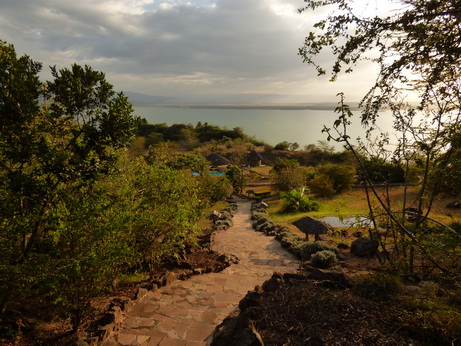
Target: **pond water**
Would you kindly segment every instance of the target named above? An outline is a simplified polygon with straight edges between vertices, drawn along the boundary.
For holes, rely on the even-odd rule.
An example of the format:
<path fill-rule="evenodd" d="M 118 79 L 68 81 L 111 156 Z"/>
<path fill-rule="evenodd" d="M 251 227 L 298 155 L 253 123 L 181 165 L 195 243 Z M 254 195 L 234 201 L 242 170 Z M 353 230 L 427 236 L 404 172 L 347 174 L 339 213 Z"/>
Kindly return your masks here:
<path fill-rule="evenodd" d="M 367 224 L 372 221 L 366 217 L 362 216 L 358 216 L 346 218 L 341 218 L 333 216 L 328 216 L 330 217 L 325 217 L 320 219 L 320 220 L 325 222 L 331 226 L 334 227 L 342 228 L 351 227 L 359 227 Z"/>

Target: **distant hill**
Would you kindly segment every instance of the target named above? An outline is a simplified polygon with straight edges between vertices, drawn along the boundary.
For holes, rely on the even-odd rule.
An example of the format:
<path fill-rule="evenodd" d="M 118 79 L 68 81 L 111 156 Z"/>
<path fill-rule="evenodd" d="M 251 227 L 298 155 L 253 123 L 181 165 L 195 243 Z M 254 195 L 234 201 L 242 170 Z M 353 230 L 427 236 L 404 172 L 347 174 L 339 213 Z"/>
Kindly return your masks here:
<path fill-rule="evenodd" d="M 179 107 L 195 108 L 230 109 L 287 109 L 296 110 L 307 109 L 328 110 L 337 108 L 338 102 L 299 102 L 302 98 L 298 96 L 292 96 L 273 94 L 230 94 L 208 95 L 194 95 L 164 96 L 152 95 L 130 92 L 124 92 L 128 96 L 131 103 L 136 106 L 156 106 Z M 352 108 L 357 108 L 357 103 L 351 103 Z"/>

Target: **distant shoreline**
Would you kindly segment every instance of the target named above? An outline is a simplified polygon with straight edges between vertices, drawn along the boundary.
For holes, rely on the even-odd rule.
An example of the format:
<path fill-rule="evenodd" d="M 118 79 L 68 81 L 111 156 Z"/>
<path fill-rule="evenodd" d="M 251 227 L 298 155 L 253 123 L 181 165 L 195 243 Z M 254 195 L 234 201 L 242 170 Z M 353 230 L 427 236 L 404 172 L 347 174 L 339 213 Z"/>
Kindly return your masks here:
<path fill-rule="evenodd" d="M 135 104 L 136 107 L 153 107 L 176 108 L 208 109 L 236 109 L 249 110 L 253 109 L 258 110 L 330 110 L 334 111 L 338 105 L 337 103 L 305 103 L 301 104 Z M 355 103 L 351 103 L 351 110 L 359 110 L 358 105 Z"/>

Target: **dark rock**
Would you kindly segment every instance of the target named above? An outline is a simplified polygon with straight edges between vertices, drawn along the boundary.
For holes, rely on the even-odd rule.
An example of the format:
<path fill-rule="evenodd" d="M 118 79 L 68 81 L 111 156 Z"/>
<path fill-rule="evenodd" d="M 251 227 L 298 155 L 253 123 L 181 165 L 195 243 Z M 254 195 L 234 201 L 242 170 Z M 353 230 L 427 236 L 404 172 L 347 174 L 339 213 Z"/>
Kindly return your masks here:
<path fill-rule="evenodd" d="M 273 292 L 277 290 L 283 283 L 283 281 L 281 278 L 273 277 L 263 283 L 262 287 L 265 292 Z"/>
<path fill-rule="evenodd" d="M 239 263 L 239 259 L 234 255 L 222 255 L 218 257 L 218 259 L 219 261 L 229 265 L 233 264 L 237 264 Z"/>
<path fill-rule="evenodd" d="M 110 310 L 114 307 L 118 307 L 123 310 L 125 306 L 130 300 L 130 298 L 128 297 L 118 297 L 111 300 L 109 306 L 109 310 Z"/>
<path fill-rule="evenodd" d="M 370 257 L 376 254 L 379 245 L 378 241 L 370 239 L 369 237 L 363 237 L 354 241 L 351 245 L 351 247 L 350 252 L 354 255 L 358 256 L 359 257 Z"/>
<path fill-rule="evenodd" d="M 344 272 L 340 271 L 328 270 L 324 270 L 306 265 L 303 268 L 304 272 L 309 279 L 321 281 L 329 281 L 334 283 L 336 287 L 348 288 L 352 288 L 352 283 L 350 279 Z"/>
<path fill-rule="evenodd" d="M 337 246 L 338 249 L 349 249 L 350 247 L 350 246 L 344 243 L 339 243 Z"/>
<path fill-rule="evenodd" d="M 353 236 L 357 238 L 361 238 L 363 235 L 363 233 L 359 231 L 356 232 L 355 233 L 354 231 Z"/>
<path fill-rule="evenodd" d="M 255 328 L 252 321 L 248 319 L 245 315 L 241 314 L 241 316 L 238 311 L 232 314 L 223 321 L 215 330 L 211 344 L 213 346 L 263 346 L 264 344 L 261 337 Z"/>
<path fill-rule="evenodd" d="M 251 307 L 259 306 L 260 302 L 260 293 L 259 293 L 255 291 L 251 291 L 246 294 L 246 295 L 239 303 L 239 308 L 242 312 Z"/>
<path fill-rule="evenodd" d="M 454 201 L 449 203 L 446 205 L 446 208 L 453 209 L 460 209 L 461 207 L 461 203 L 458 201 Z"/>
<path fill-rule="evenodd" d="M 177 274 L 173 272 L 167 272 L 161 281 L 163 286 L 168 286 L 172 284 L 173 282 L 177 280 Z"/>

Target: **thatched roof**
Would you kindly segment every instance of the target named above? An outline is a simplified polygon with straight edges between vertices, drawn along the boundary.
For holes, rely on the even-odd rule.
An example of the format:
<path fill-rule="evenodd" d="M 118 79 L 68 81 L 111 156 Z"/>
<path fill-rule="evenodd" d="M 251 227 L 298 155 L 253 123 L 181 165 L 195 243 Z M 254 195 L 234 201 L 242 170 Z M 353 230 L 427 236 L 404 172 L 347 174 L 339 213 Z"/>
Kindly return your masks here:
<path fill-rule="evenodd" d="M 226 165 L 230 164 L 230 161 L 224 157 L 216 153 L 213 153 L 205 157 L 213 166 L 219 166 Z"/>
<path fill-rule="evenodd" d="M 306 234 L 323 234 L 327 233 L 327 231 L 331 229 L 331 226 L 324 222 L 313 218 L 308 216 L 307 216 L 293 222 L 292 224 L 298 228 L 301 231 Z"/>
<path fill-rule="evenodd" d="M 247 156 L 247 160 L 250 161 L 261 161 L 262 159 L 261 155 L 257 152 L 255 150 L 251 150 L 249 154 Z"/>

